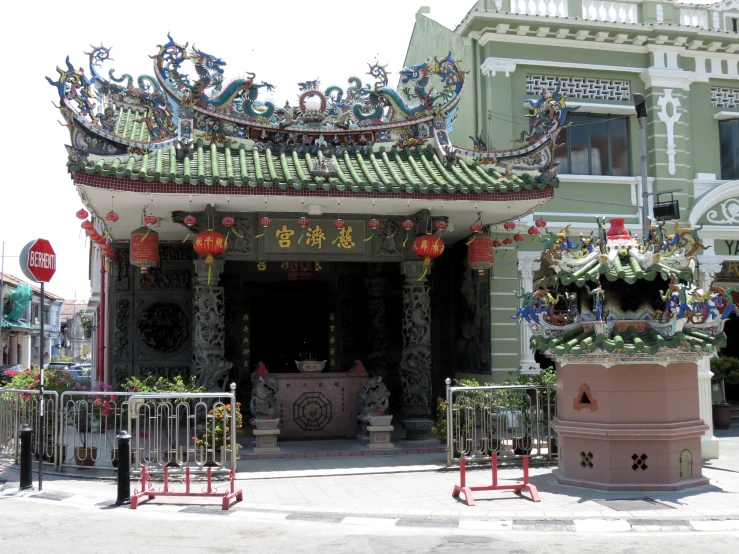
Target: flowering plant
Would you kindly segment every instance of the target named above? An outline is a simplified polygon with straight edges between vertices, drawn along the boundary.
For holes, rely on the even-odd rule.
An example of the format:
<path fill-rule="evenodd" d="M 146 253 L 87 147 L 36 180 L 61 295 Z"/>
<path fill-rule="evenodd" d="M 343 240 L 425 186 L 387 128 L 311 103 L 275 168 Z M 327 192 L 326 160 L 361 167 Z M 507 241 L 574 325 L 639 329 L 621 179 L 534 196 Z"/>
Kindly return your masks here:
<path fill-rule="evenodd" d="M 74 379 L 69 373 L 61 369 L 50 368 L 44 370 L 44 391 L 55 391 L 60 394 L 65 391 L 74 389 Z M 22 390 L 39 390 L 40 386 L 40 369 L 37 365 L 32 368 L 21 371 L 15 372 L 7 386 L 7 388 Z"/>
<path fill-rule="evenodd" d="M 231 449 L 231 404 L 221 404 L 210 410 L 207 419 L 205 432 L 192 438 L 197 448 L 216 451 L 225 445 L 226 449 Z M 241 412 L 241 403 L 237 402 L 235 411 L 236 427 L 236 436 L 243 435 L 243 422 Z M 237 453 L 241 446 L 237 441 L 234 447 Z"/>

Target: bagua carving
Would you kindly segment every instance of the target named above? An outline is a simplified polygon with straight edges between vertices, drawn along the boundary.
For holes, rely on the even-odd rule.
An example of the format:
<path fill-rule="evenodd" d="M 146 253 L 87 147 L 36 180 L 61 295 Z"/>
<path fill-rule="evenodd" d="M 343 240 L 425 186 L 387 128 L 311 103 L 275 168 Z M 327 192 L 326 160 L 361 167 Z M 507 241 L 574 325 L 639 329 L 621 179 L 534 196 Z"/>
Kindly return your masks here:
<path fill-rule="evenodd" d="M 232 253 L 251 254 L 253 250 L 252 244 L 252 223 L 250 219 L 237 218 L 235 224 L 231 229 L 228 239 L 228 252 Z"/>
<path fill-rule="evenodd" d="M 138 336 L 142 343 L 154 351 L 164 353 L 171 353 L 180 349 L 189 340 L 189 322 L 186 315 L 178 305 L 171 303 L 155 303 L 141 313 L 137 326 Z"/>
<path fill-rule="evenodd" d="M 407 415 L 430 416 L 431 396 L 431 359 L 430 334 L 431 312 L 429 290 L 425 283 L 411 282 L 406 281 L 404 288 L 404 295 L 403 336 L 404 344 L 400 369 L 401 380 L 403 387 L 404 407 Z"/>
<path fill-rule="evenodd" d="M 276 378 L 269 376 L 259 376 L 258 381 L 253 388 L 250 401 L 250 408 L 252 415 L 256 418 L 275 415 L 275 396 L 279 389 L 279 383 Z"/>
<path fill-rule="evenodd" d="M 189 289 L 191 282 L 189 270 L 176 270 L 164 271 L 156 269 L 151 269 L 148 274 L 141 274 L 139 280 L 140 288 Z"/>
<path fill-rule="evenodd" d="M 193 370 L 200 384 L 205 386 L 208 391 L 218 391 L 223 390 L 224 384 L 229 374 L 232 364 L 224 359 L 225 338 L 225 328 L 224 317 L 225 313 L 223 288 L 207 284 L 208 270 L 204 260 L 198 259 L 194 263 L 197 280 L 194 288 L 193 309 Z M 224 265 L 223 260 L 215 260 L 212 265 L 215 278 L 211 281 L 216 283 Z"/>
<path fill-rule="evenodd" d="M 128 327 L 129 329 L 129 308 L 130 304 L 128 299 L 117 299 L 115 305 L 115 325 L 113 351 L 113 358 L 123 358 L 128 356 L 129 338 Z"/>
<path fill-rule="evenodd" d="M 361 414 L 366 415 L 384 413 L 388 409 L 390 393 L 387 387 L 382 381 L 382 377 L 378 376 L 369 379 L 365 384 L 359 396 L 360 410 Z"/>

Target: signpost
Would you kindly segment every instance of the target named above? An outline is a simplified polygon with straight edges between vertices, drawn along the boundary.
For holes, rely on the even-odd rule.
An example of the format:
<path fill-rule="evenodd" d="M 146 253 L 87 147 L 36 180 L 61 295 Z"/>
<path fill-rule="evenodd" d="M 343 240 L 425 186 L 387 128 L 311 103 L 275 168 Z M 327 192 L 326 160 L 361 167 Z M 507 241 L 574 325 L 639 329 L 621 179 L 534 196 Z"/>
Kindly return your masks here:
<path fill-rule="evenodd" d="M 41 294 L 40 323 L 39 358 L 40 362 L 39 405 L 39 435 L 40 439 L 39 462 L 39 491 L 42 490 L 42 474 L 43 451 L 45 446 L 44 433 L 44 343 L 45 283 L 50 281 L 56 270 L 56 255 L 49 241 L 44 239 L 37 239 L 30 242 L 22 249 L 19 260 L 21 268 L 26 277 L 35 282 L 40 283 Z"/>

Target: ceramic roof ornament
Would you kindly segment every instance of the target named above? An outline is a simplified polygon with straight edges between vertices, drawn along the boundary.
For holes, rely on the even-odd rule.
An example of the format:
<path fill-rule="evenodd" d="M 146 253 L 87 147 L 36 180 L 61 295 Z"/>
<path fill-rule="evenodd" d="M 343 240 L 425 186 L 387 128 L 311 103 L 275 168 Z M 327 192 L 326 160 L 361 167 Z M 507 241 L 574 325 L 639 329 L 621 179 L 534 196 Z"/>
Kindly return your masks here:
<path fill-rule="evenodd" d="M 554 274 L 538 282 L 533 292 L 521 291 L 522 306 L 513 317 L 532 328 L 531 347 L 556 360 L 599 360 L 654 359 L 660 361 L 691 360 L 725 345 L 724 322 L 737 308 L 732 301 L 732 291 L 711 284 L 705 291 L 695 284 L 696 252 L 703 248 L 698 229 L 680 228 L 678 222 L 652 225 L 647 240 L 631 236 L 621 219 L 612 219 L 607 229 L 604 219 L 598 219 L 598 236 L 572 240 L 568 226 L 555 233 L 548 230 L 544 233 L 542 259 L 548 262 Z M 672 235 L 664 228 L 674 228 Z"/>

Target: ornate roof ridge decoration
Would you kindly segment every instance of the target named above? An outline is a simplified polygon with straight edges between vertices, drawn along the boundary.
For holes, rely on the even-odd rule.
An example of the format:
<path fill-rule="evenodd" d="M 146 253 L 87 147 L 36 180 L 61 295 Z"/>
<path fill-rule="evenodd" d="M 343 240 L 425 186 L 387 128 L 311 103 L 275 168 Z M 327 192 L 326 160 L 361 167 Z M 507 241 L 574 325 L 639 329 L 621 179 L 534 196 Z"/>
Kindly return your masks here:
<path fill-rule="evenodd" d="M 664 231 L 665 221 L 651 226 L 647 239 L 633 237 L 623 225 L 623 219 L 612 218 L 610 229 L 606 230 L 605 218 L 598 218 L 598 239 L 592 235 L 573 243 L 568 225 L 555 234 L 547 229 L 541 238 L 544 248 L 541 257 L 553 271 L 553 276 L 541 279 L 532 292 L 521 291 L 522 306 L 512 318 L 530 326 L 532 331 L 531 348 L 559 361 L 626 361 L 693 360 L 726 344 L 723 326 L 730 315 L 739 309 L 732 300 L 733 289 L 716 286 L 715 281 L 703 289 L 694 284 L 695 256 L 704 247 L 698 233 L 701 228 L 680 228 L 677 221 L 673 221 L 674 234 Z"/>
<path fill-rule="evenodd" d="M 546 180 L 556 175 L 556 167 L 552 163 L 552 148 L 569 109 L 563 104 L 567 96 L 543 91 L 540 99 L 530 101 L 533 110 L 530 128 L 520 134 L 522 146 L 506 150 L 470 150 L 456 148 L 449 139 L 453 119 L 466 82 L 466 73 L 451 53 L 400 70 L 400 91 L 390 89 L 387 68 L 379 63 L 368 64 L 368 74 L 376 81 L 365 85 L 359 77 L 350 77 L 346 89 L 332 84 L 322 90 L 319 79 L 300 81 L 297 105 L 279 107 L 261 97 L 262 92 L 275 90 L 271 83 L 257 81 L 254 72 L 225 84 L 223 78 L 226 62 L 193 46 L 177 43 L 170 35 L 154 56 L 154 75 L 142 75 L 135 79 L 129 74 L 117 75 L 114 69 L 109 69 L 107 77 L 102 74 L 102 66 L 111 60 L 111 48 L 100 45 L 88 51 L 89 75 L 66 59 L 66 68 L 57 68 L 58 79 L 46 79 L 58 90 L 61 111 L 71 134 L 73 161 L 83 154 L 117 156 L 125 154 L 142 155 L 172 148 L 189 149 L 200 139 L 212 145 L 227 145 L 253 140 L 259 150 L 304 147 L 353 148 L 389 142 L 402 149 L 430 143 L 447 169 L 456 164 L 460 156 L 509 170 L 540 170 Z M 187 65 L 194 69 L 193 75 L 187 72 Z"/>

